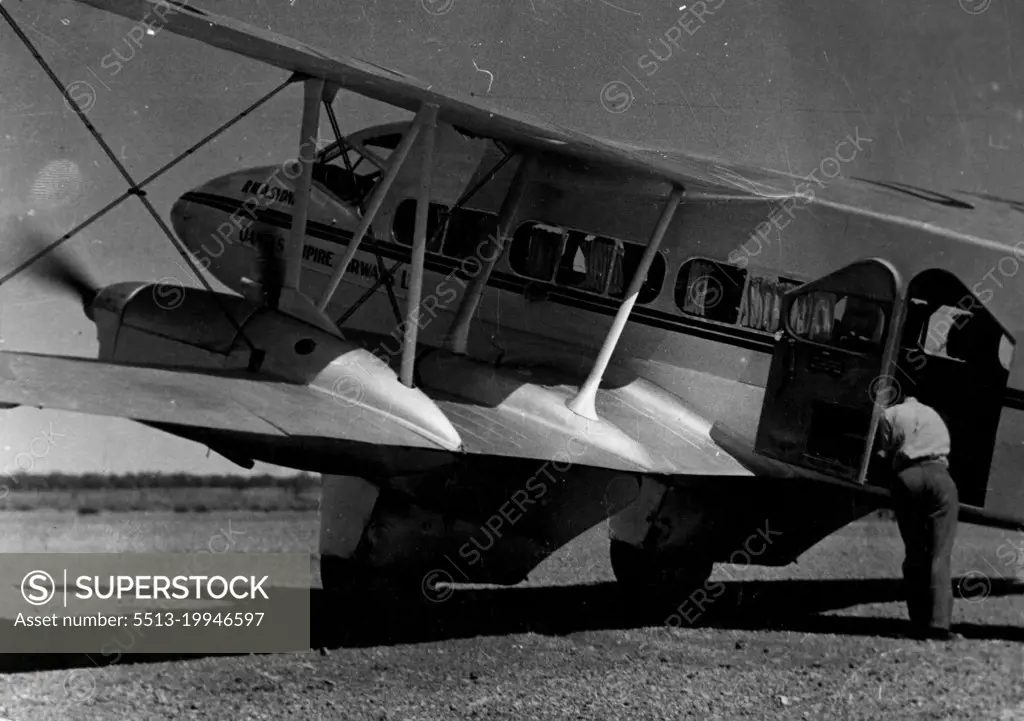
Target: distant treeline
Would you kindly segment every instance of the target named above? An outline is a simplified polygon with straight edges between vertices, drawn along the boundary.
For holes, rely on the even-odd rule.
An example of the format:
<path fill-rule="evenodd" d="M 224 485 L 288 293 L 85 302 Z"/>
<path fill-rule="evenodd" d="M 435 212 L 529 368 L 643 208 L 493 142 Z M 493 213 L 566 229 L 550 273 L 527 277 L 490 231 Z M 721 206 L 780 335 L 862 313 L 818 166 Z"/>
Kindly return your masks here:
<path fill-rule="evenodd" d="M 0 480 L 0 485 L 5 485 L 11 490 L 26 491 L 108 489 L 174 488 L 229 488 L 234 489 L 257 488 L 277 488 L 300 492 L 320 487 L 320 476 L 308 474 L 282 477 L 268 475 L 250 476 L 228 475 L 198 475 L 182 473 L 135 473 L 114 475 L 98 473 L 76 474 L 52 473 L 48 474 L 19 474 Z"/>

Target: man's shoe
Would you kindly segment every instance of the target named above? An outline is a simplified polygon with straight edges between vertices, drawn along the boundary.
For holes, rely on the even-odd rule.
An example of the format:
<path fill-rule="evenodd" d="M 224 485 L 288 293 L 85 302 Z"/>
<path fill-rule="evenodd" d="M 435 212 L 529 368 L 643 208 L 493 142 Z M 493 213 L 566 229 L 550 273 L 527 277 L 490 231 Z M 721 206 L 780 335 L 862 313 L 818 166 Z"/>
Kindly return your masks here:
<path fill-rule="evenodd" d="M 960 634 L 947 629 L 933 628 L 916 628 L 906 635 L 910 638 L 916 640 L 931 640 L 948 642 L 964 640 L 964 637 Z"/>
<path fill-rule="evenodd" d="M 925 639 L 948 642 L 963 640 L 965 638 L 960 634 L 947 629 L 930 629 L 926 632 Z"/>

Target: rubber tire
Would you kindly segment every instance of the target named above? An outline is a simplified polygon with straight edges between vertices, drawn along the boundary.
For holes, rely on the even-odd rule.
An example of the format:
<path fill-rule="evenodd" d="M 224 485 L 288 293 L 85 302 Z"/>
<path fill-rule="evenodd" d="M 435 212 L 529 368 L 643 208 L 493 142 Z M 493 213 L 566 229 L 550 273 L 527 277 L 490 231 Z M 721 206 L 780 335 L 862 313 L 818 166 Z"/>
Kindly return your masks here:
<path fill-rule="evenodd" d="M 343 596 L 352 594 L 357 592 L 363 581 L 355 564 L 351 560 L 333 556 L 322 556 L 320 560 L 320 571 L 322 586 L 324 592 Z"/>
<path fill-rule="evenodd" d="M 701 586 L 711 575 L 713 568 L 713 562 L 704 560 L 687 563 L 680 563 L 678 558 L 663 558 L 656 554 L 644 551 L 626 542 L 610 539 L 609 555 L 612 568 L 618 583 L 631 587 L 683 591 Z"/>
<path fill-rule="evenodd" d="M 426 573 L 410 568 L 393 568 L 386 571 L 368 568 L 355 561 L 334 556 L 327 556 L 320 559 L 320 575 L 324 592 L 337 600 L 371 603 L 375 601 L 408 603 L 433 600 L 427 596 L 432 592 L 437 596 L 445 597 L 451 594 L 451 589 L 430 589 L 426 584 Z"/>

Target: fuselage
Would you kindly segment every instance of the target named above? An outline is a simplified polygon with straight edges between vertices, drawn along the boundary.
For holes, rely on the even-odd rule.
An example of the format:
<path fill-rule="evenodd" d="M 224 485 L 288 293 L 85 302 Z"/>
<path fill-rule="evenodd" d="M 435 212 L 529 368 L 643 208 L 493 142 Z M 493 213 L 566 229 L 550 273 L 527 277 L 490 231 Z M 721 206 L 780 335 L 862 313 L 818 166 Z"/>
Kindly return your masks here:
<path fill-rule="evenodd" d="M 470 334 L 472 356 L 526 364 L 549 365 L 585 375 L 611 323 L 630 278 L 624 276 L 587 278 L 578 256 L 571 283 L 548 282 L 543 277 L 543 258 L 516 257 L 528 228 L 535 228 L 542 241 L 556 242 L 560 232 L 620 241 L 620 252 L 634 262 L 642 252 L 658 208 L 657 201 L 635 197 L 646 206 L 645 217 L 623 218 L 610 233 L 602 212 L 589 208 L 535 207 L 518 225 L 518 235 L 491 275 Z M 725 419 L 735 428 L 754 431 L 778 321 L 737 326 L 687 316 L 676 303 L 674 286 L 684 254 L 677 235 L 660 251 L 616 353 L 616 364 L 686 399 L 708 417 Z M 259 244 L 269 241 L 282 250 L 289 234 L 294 196 L 278 165 L 243 170 L 213 180 L 183 196 L 172 212 L 174 227 L 202 265 L 227 286 L 242 293 L 259 274 Z M 425 345 L 440 345 L 480 264 L 470 258 L 487 233 L 493 233 L 500 204 L 512 174 L 510 167 L 468 203 L 456 222 L 472 235 L 458 237 L 451 227 L 446 237 L 428 246 L 419 339 Z M 379 279 L 378 252 L 387 268 L 408 257 L 417 182 L 414 172 L 400 174 L 332 300 L 326 312 L 334 320 L 346 313 Z M 324 183 L 314 182 L 302 261 L 301 290 L 316 300 L 323 292 L 359 221 L 359 212 L 333 195 Z M 401 336 L 387 289 L 382 284 L 345 322 L 344 327 L 392 336 L 382 341 L 384 350 L 397 355 Z M 409 284 L 409 265 L 403 262 L 390 284 L 403 312 Z M 437 175 L 465 174 L 468 168 L 462 156 L 451 162 L 438 152 Z M 250 223 L 243 204 L 255 194 L 262 202 L 257 221 Z M 467 177 L 446 185 L 448 197 L 438 199 L 450 208 Z M 731 214 L 738 206 L 722 203 L 714 212 Z M 599 191 L 611 198 L 624 191 L 613 186 Z M 546 194 L 546 181 L 536 183 L 535 194 Z M 480 161 L 486 171 L 494 156 Z M 717 218 L 710 216 L 700 222 L 714 224 Z M 433 213 L 428 235 L 436 226 Z M 746 203 L 751 220 L 755 209 Z"/>
<path fill-rule="evenodd" d="M 1024 329 L 1018 292 L 983 285 L 1011 248 L 898 215 L 905 201 L 899 190 L 862 188 L 838 179 L 830 188 L 775 201 L 747 194 L 688 197 L 672 222 L 615 353 L 612 365 L 627 377 L 643 377 L 683 400 L 697 412 L 752 438 L 757 429 L 777 331 L 783 292 L 868 256 L 887 259 L 914 293 L 916 279 L 940 272 L 964 289 L 949 292 L 974 303 L 946 302 L 947 306 L 990 310 L 1005 332 L 992 351 L 1013 387 L 1022 388 L 1020 358 L 1011 358 L 1016 331 Z M 590 369 L 656 221 L 664 194 L 654 183 L 600 175 L 552 162 L 532 178 L 504 251 L 489 279 L 470 336 L 470 355 L 484 359 L 556 367 L 583 376 Z M 424 345 L 440 345 L 480 264 L 473 254 L 497 225 L 498 213 L 513 176 L 515 161 L 500 169 L 452 215 L 446 231 L 436 235 L 440 216 L 491 170 L 502 156 L 489 140 L 465 138 L 448 127 L 438 138 L 432 181 L 430 218 L 419 339 Z M 184 195 L 173 208 L 172 221 L 178 235 L 215 277 L 241 294 L 260 273 L 259 247 L 285 248 L 296 197 L 287 164 L 242 170 L 214 179 Z M 348 313 L 378 281 L 381 269 L 408 259 L 419 178 L 415 149 L 394 183 L 326 312 L 333 321 L 345 316 L 344 327 L 378 334 L 385 355 L 400 355 L 401 329 L 387 286 L 379 285 L 356 311 Z M 318 300 L 360 220 L 361 211 L 348 192 L 322 173 L 314 181 L 302 258 L 301 291 Z M 405 127 L 404 123 L 365 129 L 348 140 L 383 161 Z M 916 364 L 914 353 L 943 357 L 945 341 L 931 336 L 949 331 L 933 318 L 913 342 L 904 342 L 902 363 Z M 390 284 L 402 314 L 409 287 L 409 266 L 403 261 Z M 1004 408 L 999 433 L 1009 441 L 1017 429 Z M 374 178 L 364 165 L 362 180 Z"/>

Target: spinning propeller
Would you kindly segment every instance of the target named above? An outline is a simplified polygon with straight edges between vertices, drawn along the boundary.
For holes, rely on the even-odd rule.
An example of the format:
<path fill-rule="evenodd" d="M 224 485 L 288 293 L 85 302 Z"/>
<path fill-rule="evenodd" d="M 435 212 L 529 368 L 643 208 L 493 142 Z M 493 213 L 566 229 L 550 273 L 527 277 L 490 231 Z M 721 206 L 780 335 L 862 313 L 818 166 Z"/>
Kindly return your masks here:
<path fill-rule="evenodd" d="M 25 271 L 40 284 L 65 295 L 70 295 L 79 299 L 87 316 L 91 316 L 89 307 L 101 289 L 101 287 L 80 257 L 65 248 L 57 248 L 39 259 Z M 40 252 L 54 242 L 54 238 L 38 229 L 34 228 L 27 231 L 23 237 L 26 244 L 35 252 Z"/>

